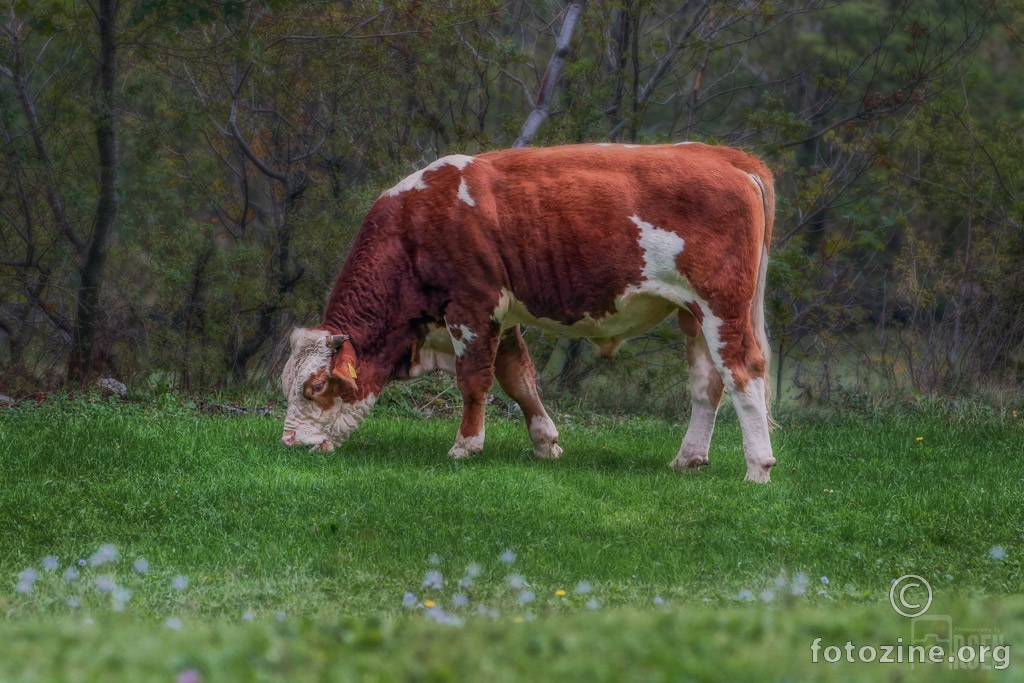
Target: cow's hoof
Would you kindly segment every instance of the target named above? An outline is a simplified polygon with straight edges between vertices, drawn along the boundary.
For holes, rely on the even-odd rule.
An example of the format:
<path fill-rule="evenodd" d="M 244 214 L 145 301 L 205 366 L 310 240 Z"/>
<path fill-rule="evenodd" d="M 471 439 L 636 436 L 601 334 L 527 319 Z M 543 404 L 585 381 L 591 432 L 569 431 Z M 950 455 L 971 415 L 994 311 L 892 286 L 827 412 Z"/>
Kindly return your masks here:
<path fill-rule="evenodd" d="M 474 451 L 461 446 L 453 446 L 448 453 L 449 457 L 457 460 L 470 458 L 480 451 Z"/>
<path fill-rule="evenodd" d="M 482 451 L 484 443 L 483 434 L 471 437 L 464 437 L 459 435 L 449 452 L 449 456 L 454 459 L 462 459 L 469 458 Z"/>
<path fill-rule="evenodd" d="M 534 454 L 537 458 L 544 459 L 559 459 L 563 453 L 563 449 L 556 443 L 551 443 L 549 444 L 543 444 L 535 446 Z"/>
<path fill-rule="evenodd" d="M 751 481 L 758 483 L 770 483 L 770 473 L 771 469 L 777 462 L 773 459 L 762 465 L 754 465 L 748 464 L 748 470 L 745 479 Z"/>
<path fill-rule="evenodd" d="M 686 455 L 680 454 L 670 463 L 670 467 L 677 471 L 686 473 L 699 471 L 699 468 L 708 465 L 709 461 L 707 455 Z"/>

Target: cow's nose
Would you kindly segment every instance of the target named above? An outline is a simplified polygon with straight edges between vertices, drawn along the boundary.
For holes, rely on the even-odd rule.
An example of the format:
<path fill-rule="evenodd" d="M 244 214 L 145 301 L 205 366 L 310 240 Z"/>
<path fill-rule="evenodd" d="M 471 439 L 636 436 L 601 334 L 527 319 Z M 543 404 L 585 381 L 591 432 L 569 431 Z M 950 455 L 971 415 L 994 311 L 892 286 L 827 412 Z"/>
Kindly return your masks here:
<path fill-rule="evenodd" d="M 284 446 L 292 446 L 296 444 L 296 431 L 284 431 L 282 438 L 282 442 Z"/>
<path fill-rule="evenodd" d="M 323 452 L 328 452 L 333 450 L 333 444 L 329 441 L 325 440 L 318 449 Z"/>

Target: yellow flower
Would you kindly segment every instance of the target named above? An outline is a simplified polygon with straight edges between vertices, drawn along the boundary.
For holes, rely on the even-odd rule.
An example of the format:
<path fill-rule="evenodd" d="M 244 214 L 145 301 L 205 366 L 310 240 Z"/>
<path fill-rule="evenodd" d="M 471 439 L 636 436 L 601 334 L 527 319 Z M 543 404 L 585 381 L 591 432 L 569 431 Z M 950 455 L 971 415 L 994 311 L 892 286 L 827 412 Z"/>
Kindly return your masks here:
<path fill-rule="evenodd" d="M 557 597 L 563 597 L 561 596 L 565 595 L 565 591 L 560 588 L 559 589 L 555 591 L 555 595 L 559 596 Z"/>
<path fill-rule="evenodd" d="M 425 607 L 430 608 L 437 606 L 435 602 L 431 600 L 428 600 L 423 603 Z"/>
<path fill-rule="evenodd" d="M 513 622 L 516 623 L 523 623 L 525 619 L 521 616 L 517 616 L 513 618 Z"/>
<path fill-rule="evenodd" d="M 917 438 L 916 436 L 916 441 L 921 442 L 919 441 L 923 441 L 923 437 L 919 436 Z"/>

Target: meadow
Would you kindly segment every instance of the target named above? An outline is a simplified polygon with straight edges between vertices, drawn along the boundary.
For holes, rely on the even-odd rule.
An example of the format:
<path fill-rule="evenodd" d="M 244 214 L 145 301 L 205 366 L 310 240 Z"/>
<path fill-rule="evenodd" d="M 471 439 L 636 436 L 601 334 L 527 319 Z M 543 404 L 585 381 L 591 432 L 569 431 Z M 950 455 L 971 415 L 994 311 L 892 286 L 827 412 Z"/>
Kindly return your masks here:
<path fill-rule="evenodd" d="M 739 425 L 728 410 L 722 410 L 708 469 L 684 476 L 668 468 L 685 426 L 646 418 L 555 413 L 566 455 L 557 462 L 535 460 L 522 425 L 492 411 L 484 454 L 468 462 L 445 457 L 457 424 L 453 418 L 421 419 L 387 406 L 373 413 L 344 447 L 328 455 L 280 447 L 280 413 L 224 415 L 169 395 L 126 403 L 99 397 L 62 398 L 0 410 L 0 680 L 522 680 L 1024 680 L 1024 665 L 1010 658 L 1001 669 L 986 667 L 812 661 L 811 643 L 872 645 L 910 641 L 912 623 L 894 612 L 888 600 L 892 581 L 908 573 L 923 576 L 935 591 L 931 614 L 947 615 L 962 636 L 984 632 L 1012 649 L 1024 646 L 1024 509 L 1024 421 L 1014 413 L 965 403 L 910 403 L 845 411 L 786 411 L 773 440 L 779 464 L 765 487 L 745 482 Z"/>

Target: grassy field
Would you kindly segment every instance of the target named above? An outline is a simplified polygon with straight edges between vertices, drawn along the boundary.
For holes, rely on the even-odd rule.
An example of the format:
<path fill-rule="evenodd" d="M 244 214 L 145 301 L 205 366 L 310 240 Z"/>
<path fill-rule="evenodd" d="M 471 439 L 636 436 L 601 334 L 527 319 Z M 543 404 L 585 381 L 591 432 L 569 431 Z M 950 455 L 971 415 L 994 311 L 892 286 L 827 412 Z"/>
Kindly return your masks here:
<path fill-rule="evenodd" d="M 812 662 L 811 642 L 878 646 L 910 638 L 911 626 L 889 606 L 889 584 L 903 574 L 919 574 L 932 584 L 937 601 L 929 613 L 948 615 L 962 634 L 985 630 L 1012 648 L 1024 645 L 1024 582 L 1020 562 L 1024 542 L 1024 425 L 1015 415 L 951 409 L 788 415 L 773 439 L 779 463 L 767 487 L 741 481 L 745 470 L 736 420 L 723 414 L 706 471 L 688 477 L 668 470 L 684 428 L 655 420 L 557 416 L 566 455 L 556 463 L 534 460 L 522 426 L 492 417 L 484 454 L 466 463 L 445 457 L 456 428 L 454 420 L 415 420 L 383 410 L 373 414 L 345 447 L 327 456 L 279 447 L 280 417 L 208 415 L 176 400 L 128 405 L 97 399 L 0 410 L 0 577 L 0 680 L 231 680 L 287 678 L 462 680 L 572 679 L 577 680 L 917 680 L 1024 679 L 1024 666 L 1012 660 L 1003 670 L 949 670 L 947 665 Z"/>

